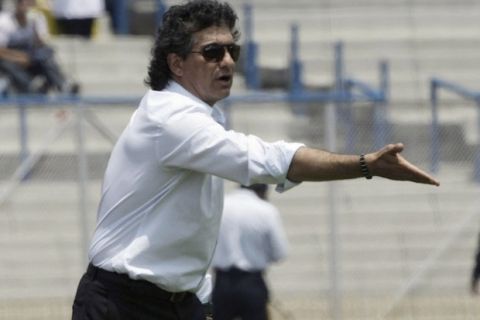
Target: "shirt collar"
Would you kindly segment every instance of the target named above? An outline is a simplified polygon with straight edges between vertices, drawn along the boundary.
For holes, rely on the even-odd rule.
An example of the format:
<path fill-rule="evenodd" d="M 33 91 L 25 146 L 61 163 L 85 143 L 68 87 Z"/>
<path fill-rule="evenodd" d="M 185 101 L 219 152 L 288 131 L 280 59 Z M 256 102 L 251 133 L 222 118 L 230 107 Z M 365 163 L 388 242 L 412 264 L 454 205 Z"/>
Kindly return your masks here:
<path fill-rule="evenodd" d="M 213 107 L 209 105 L 196 96 L 191 93 L 187 90 L 181 85 L 177 82 L 171 79 L 164 90 L 180 94 L 188 97 L 196 102 L 204 108 L 212 117 L 215 121 L 225 127 L 226 122 L 226 118 L 218 103 L 214 104 Z"/>

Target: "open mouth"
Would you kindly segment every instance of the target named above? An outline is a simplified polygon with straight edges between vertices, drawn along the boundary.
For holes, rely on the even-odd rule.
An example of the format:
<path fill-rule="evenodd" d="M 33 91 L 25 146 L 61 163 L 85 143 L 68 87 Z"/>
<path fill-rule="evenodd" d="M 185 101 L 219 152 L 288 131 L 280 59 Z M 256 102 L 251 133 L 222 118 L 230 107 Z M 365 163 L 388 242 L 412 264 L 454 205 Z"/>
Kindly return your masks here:
<path fill-rule="evenodd" d="M 217 79 L 224 82 L 230 82 L 232 80 L 232 76 L 230 75 L 224 75 L 222 76 L 221 76 Z"/>

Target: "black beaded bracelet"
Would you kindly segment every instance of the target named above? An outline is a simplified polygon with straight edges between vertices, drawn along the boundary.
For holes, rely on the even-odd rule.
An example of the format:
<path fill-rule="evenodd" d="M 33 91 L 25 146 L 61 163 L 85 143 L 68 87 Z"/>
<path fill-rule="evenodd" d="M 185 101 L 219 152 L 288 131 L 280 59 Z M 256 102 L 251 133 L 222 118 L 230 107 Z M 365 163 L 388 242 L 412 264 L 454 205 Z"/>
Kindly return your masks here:
<path fill-rule="evenodd" d="M 365 160 L 365 157 L 362 153 L 360 156 L 360 161 L 359 159 L 360 164 L 360 168 L 363 175 L 366 179 L 372 179 L 372 176 L 368 168 L 367 164 Z"/>

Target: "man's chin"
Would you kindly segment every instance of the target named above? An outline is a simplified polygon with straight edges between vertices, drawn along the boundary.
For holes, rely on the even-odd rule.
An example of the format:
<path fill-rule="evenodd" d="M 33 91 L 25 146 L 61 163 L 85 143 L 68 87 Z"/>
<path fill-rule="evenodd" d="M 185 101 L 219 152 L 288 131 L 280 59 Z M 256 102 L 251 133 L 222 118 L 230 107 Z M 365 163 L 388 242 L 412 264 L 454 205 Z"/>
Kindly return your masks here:
<path fill-rule="evenodd" d="M 230 94 L 231 89 L 230 87 L 228 88 L 224 88 L 219 95 L 219 100 L 221 100 L 227 98 Z"/>

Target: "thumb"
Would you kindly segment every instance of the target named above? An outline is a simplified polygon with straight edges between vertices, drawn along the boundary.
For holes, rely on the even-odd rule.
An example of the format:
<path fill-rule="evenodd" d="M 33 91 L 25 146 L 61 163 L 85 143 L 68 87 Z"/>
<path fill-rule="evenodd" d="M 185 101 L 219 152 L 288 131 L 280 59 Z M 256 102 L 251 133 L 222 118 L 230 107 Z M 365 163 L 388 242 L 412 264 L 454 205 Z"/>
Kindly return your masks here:
<path fill-rule="evenodd" d="M 400 153 L 404 150 L 404 146 L 403 143 L 397 143 L 393 144 L 389 144 L 384 147 L 380 152 L 380 156 L 387 154 L 396 155 L 394 154 Z"/>

